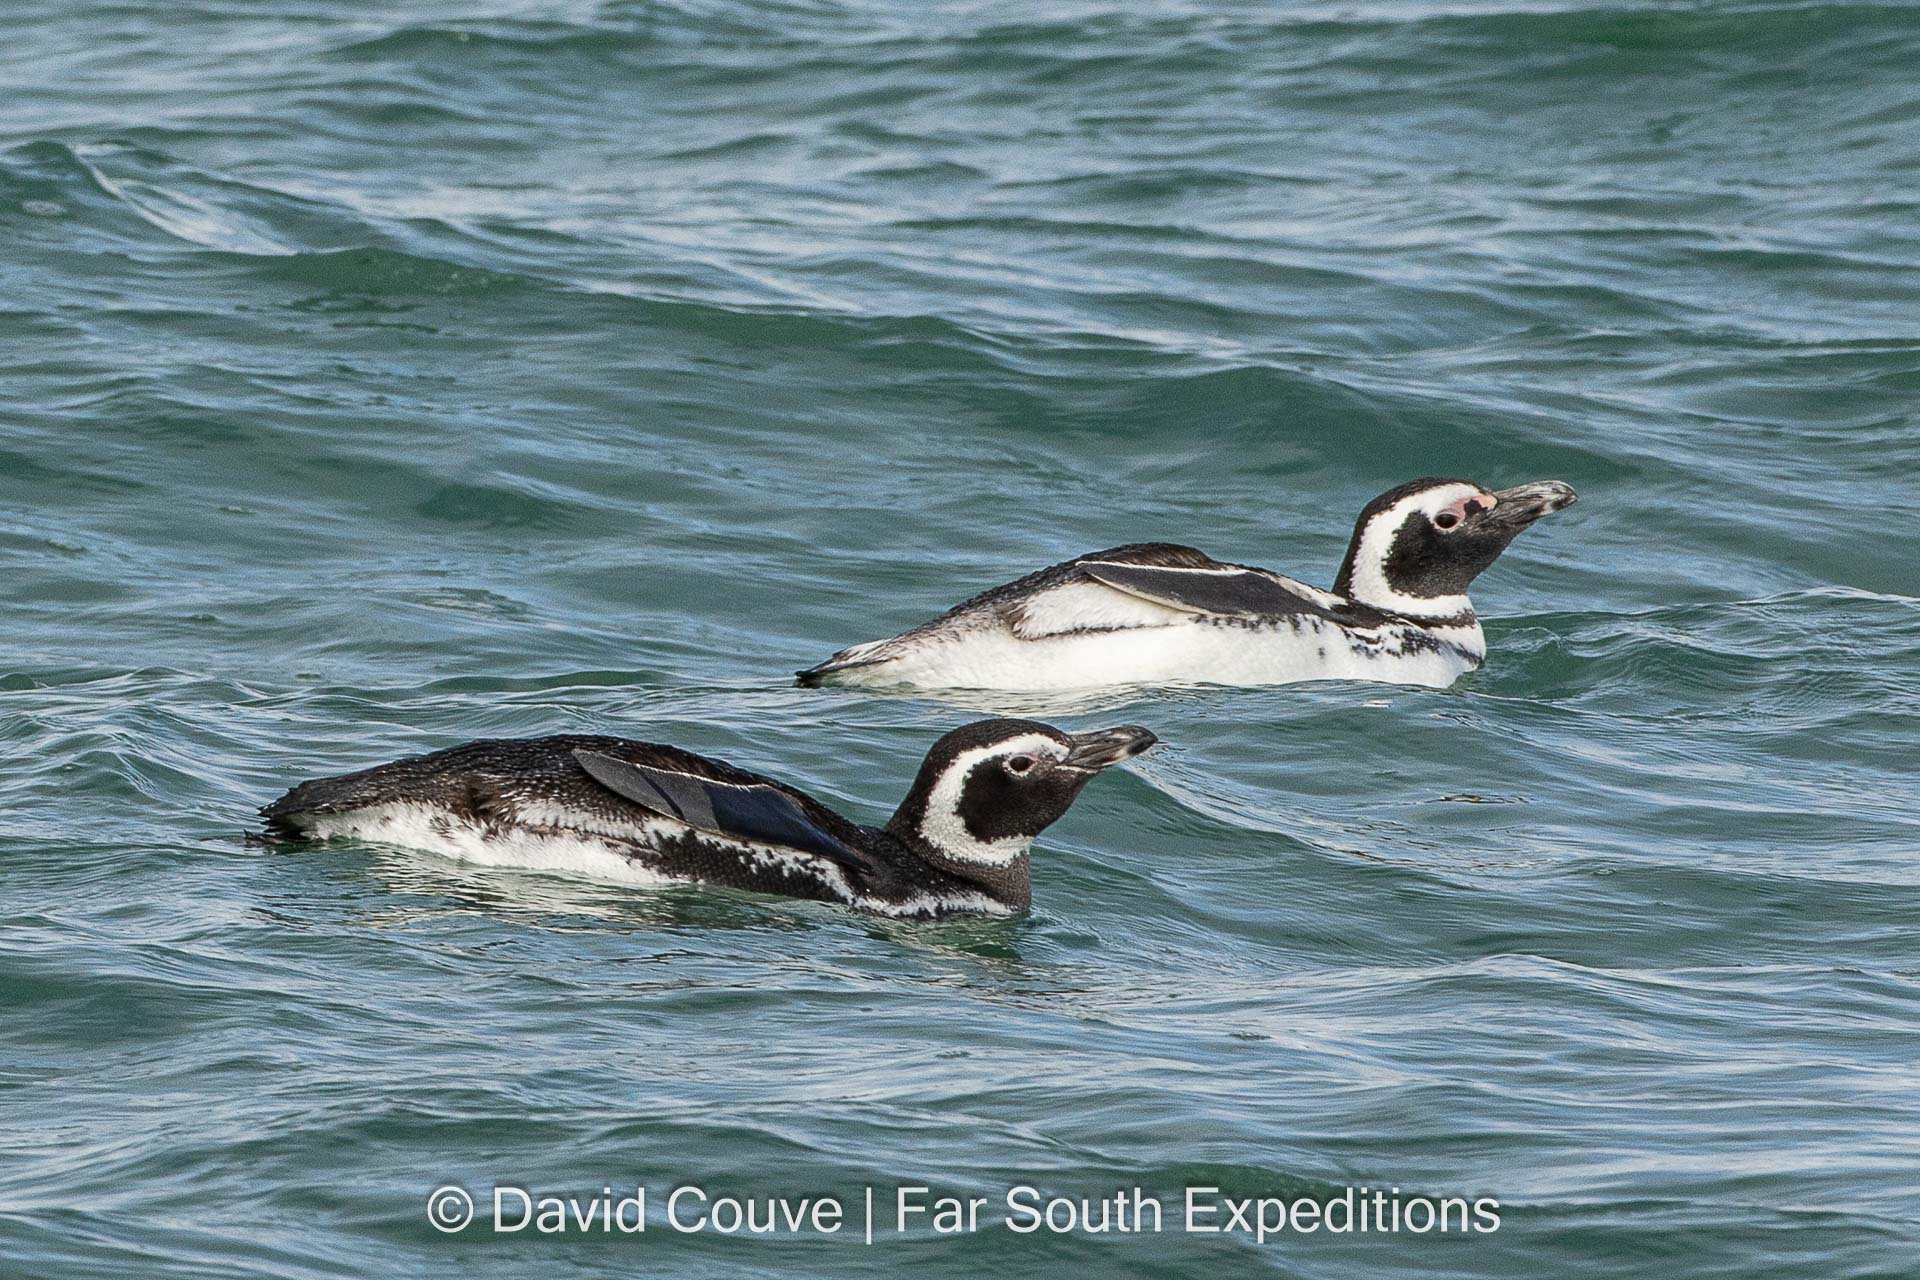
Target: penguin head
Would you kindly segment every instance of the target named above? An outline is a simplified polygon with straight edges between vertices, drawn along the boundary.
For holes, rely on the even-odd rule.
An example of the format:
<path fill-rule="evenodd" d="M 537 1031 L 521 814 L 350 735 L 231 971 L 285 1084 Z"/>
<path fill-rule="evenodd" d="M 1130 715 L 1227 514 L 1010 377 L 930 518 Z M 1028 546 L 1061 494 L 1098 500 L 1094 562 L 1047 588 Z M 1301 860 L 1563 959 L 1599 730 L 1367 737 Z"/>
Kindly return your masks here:
<path fill-rule="evenodd" d="M 1074 735 L 1033 720 L 996 719 L 975 722 L 946 733 L 930 750 L 913 785 L 887 829 L 946 870 L 984 884 L 1004 898 L 1026 906 L 1028 850 L 1034 838 L 1067 812 L 1085 784 L 1105 769 L 1144 752 L 1158 741 L 1153 733 L 1130 725 Z"/>
<path fill-rule="evenodd" d="M 1370 501 L 1358 516 L 1350 546 L 1334 586 L 1336 593 L 1371 607 L 1421 620 L 1473 620 L 1466 592 L 1472 581 L 1498 558 L 1512 540 L 1539 518 L 1572 505 L 1578 497 L 1571 487 L 1559 481 L 1539 481 L 1495 491 L 1467 480 L 1427 478 L 1406 483 Z"/>

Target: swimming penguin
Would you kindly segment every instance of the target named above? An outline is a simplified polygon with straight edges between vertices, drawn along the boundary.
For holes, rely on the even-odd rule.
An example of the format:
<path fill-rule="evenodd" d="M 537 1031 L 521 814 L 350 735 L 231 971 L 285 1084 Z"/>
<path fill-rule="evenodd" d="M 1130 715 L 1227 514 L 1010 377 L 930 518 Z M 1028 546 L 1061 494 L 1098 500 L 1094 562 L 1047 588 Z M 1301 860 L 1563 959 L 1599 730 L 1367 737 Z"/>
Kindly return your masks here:
<path fill-rule="evenodd" d="M 954 912 L 1013 913 L 1030 906 L 1030 844 L 1067 811 L 1083 786 L 1099 772 L 1148 750 L 1158 739 L 1134 725 L 1073 735 L 1031 720 L 994 719 L 958 727 L 934 743 L 905 799 L 885 827 L 860 826 L 786 784 L 675 747 L 601 736 L 482 740 L 356 772 L 304 782 L 261 810 L 268 840 L 323 840 L 341 837 L 416 847 L 474 863 L 569 870 L 647 883 L 692 882 L 833 902 L 897 917 L 932 917 Z"/>
<path fill-rule="evenodd" d="M 1427 478 L 1405 484 L 1375 498 L 1363 509 L 1331 592 L 1267 570 L 1214 560 L 1193 547 L 1163 543 L 1135 544 L 1080 556 L 975 596 L 939 617 L 894 637 L 852 646 L 797 674 L 800 685 L 1055 690 L 1122 684 L 1203 683 L 1253 686 L 1325 679 L 1353 679 L 1441 687 L 1482 664 L 1486 640 L 1466 589 L 1534 521 L 1577 501 L 1571 486 L 1546 480 L 1495 491 L 1466 480 Z"/>

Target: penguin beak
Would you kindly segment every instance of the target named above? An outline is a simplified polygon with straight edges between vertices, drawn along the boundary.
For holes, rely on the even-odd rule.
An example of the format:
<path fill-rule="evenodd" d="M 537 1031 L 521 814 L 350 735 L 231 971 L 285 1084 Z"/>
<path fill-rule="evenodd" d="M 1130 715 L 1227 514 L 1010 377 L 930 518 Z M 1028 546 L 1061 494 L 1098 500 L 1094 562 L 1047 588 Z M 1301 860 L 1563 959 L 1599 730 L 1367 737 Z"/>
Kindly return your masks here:
<path fill-rule="evenodd" d="M 1570 485 L 1557 481 L 1537 481 L 1493 492 L 1496 502 L 1494 506 L 1469 518 L 1467 526 L 1493 531 L 1517 533 L 1544 516 L 1567 508 L 1577 502 L 1577 495 Z"/>
<path fill-rule="evenodd" d="M 1156 735 L 1139 726 L 1121 726 L 1113 728 L 1069 735 L 1072 745 L 1064 763 L 1068 767 L 1095 772 L 1140 755 L 1158 742 Z"/>

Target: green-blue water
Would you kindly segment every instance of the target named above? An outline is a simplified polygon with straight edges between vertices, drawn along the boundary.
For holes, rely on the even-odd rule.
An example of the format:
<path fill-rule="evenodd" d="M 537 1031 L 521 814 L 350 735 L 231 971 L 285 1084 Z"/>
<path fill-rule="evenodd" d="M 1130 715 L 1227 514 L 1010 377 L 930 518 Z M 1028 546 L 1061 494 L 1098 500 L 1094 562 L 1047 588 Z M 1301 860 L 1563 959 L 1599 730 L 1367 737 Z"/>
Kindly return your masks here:
<path fill-rule="evenodd" d="M 0 1272 L 18 1276 L 1049 1275 L 1884 1277 L 1920 1275 L 1920 570 L 1920 12 L 1908 5 L 1644 2 L 1217 4 L 223 0 L 177 5 L 20 0 L 0 21 L 0 735 Z M 1351 685 L 1107 695 L 1038 709 L 1071 727 L 1137 720 L 1171 745 L 1092 788 L 1038 850 L 1030 917 L 906 927 L 807 904 L 493 872 L 372 846 L 266 854 L 235 838 L 289 782 L 486 735 L 592 730 L 666 740 L 785 776 L 866 821 L 888 813 L 930 739 L 977 708 L 789 687 L 791 670 L 1073 552 L 1158 537 L 1327 582 L 1360 502 L 1407 477 L 1570 481 L 1584 501 L 1524 536 L 1476 590 L 1494 650 L 1487 668 L 1445 693 Z M 439 1184 L 588 1196 L 604 1186 L 846 1198 L 905 1182 L 995 1199 L 1016 1182 L 1075 1197 L 1135 1186 L 1326 1198 L 1353 1184 L 1500 1199 L 1501 1229 L 1470 1237 L 914 1234 L 898 1238 L 439 1234 L 423 1210 Z"/>

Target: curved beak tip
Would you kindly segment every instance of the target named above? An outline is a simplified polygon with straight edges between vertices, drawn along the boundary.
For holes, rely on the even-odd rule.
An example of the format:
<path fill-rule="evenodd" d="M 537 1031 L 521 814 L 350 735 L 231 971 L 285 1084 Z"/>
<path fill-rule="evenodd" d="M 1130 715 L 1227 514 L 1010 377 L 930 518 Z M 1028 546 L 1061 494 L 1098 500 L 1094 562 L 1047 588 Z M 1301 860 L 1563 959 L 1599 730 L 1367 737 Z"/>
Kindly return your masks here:
<path fill-rule="evenodd" d="M 1140 755 L 1158 743 L 1157 736 L 1143 727 L 1127 725 L 1075 735 L 1066 763 L 1075 767 L 1087 769 L 1103 769 Z"/>
<path fill-rule="evenodd" d="M 1575 504 L 1578 500 L 1578 494 L 1570 485 L 1556 481 L 1543 482 L 1543 487 L 1550 489 L 1550 493 L 1546 498 L 1546 508 L 1549 513 L 1561 511 Z"/>
<path fill-rule="evenodd" d="M 1571 506 L 1579 499 L 1576 491 L 1564 482 L 1550 480 L 1531 482 L 1495 492 L 1497 503 L 1488 514 L 1489 520 L 1523 525 Z"/>

